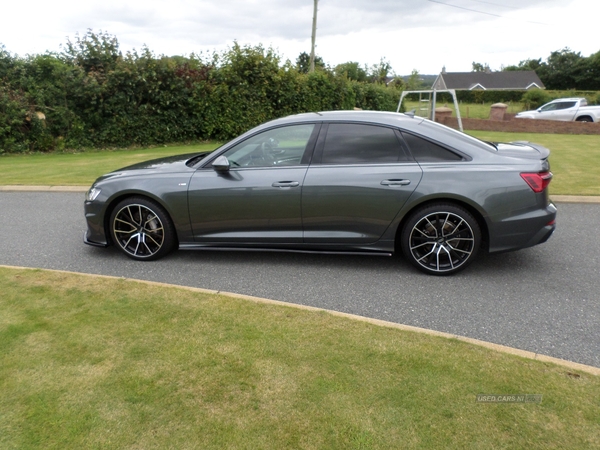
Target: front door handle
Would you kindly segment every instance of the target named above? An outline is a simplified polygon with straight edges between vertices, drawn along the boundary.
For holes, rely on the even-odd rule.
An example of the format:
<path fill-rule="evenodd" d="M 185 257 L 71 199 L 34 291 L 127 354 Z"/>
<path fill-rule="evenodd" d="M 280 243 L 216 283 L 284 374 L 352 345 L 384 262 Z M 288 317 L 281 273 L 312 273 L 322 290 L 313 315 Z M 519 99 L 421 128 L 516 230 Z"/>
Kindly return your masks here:
<path fill-rule="evenodd" d="M 279 182 L 274 182 L 272 185 L 272 187 L 278 187 L 282 188 L 291 187 L 295 187 L 299 186 L 300 183 L 296 181 L 281 181 Z"/>
<path fill-rule="evenodd" d="M 410 180 L 404 179 L 387 179 L 389 180 L 385 180 L 381 181 L 381 185 L 388 186 L 405 186 L 410 184 Z"/>

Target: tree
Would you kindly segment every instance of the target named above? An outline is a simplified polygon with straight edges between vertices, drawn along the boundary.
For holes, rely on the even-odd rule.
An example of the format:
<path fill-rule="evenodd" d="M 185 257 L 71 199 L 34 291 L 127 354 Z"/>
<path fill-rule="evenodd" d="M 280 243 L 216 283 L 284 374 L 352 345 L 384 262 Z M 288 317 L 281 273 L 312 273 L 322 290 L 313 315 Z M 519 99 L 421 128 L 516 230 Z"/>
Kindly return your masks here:
<path fill-rule="evenodd" d="M 358 62 L 347 62 L 337 65 L 334 71 L 336 76 L 346 76 L 348 79 L 363 82 L 367 81 L 367 73 L 366 68 L 361 68 Z"/>
<path fill-rule="evenodd" d="M 88 30 L 86 34 L 82 37 L 77 34 L 74 42 L 68 39 L 63 55 L 65 59 L 83 68 L 86 73 L 93 72 L 107 72 L 115 67 L 118 61 L 123 58 L 119 48 L 119 44 L 117 38 L 101 31 L 95 34 L 92 30 Z"/>
<path fill-rule="evenodd" d="M 299 54 L 299 55 L 296 61 L 296 67 L 299 72 L 304 73 L 308 73 L 310 68 L 310 56 L 307 52 L 303 52 Z M 325 64 L 322 58 L 316 55 L 314 63 L 316 69 L 325 69 Z"/>
<path fill-rule="evenodd" d="M 586 58 L 582 58 L 578 63 L 578 70 L 575 72 L 574 77 L 577 89 L 588 90 L 600 90 L 600 51 L 594 54 L 593 54 Z"/>
<path fill-rule="evenodd" d="M 503 71 L 525 71 L 532 70 L 537 71 L 545 63 L 542 63 L 542 58 L 536 59 L 529 59 L 521 61 L 517 66 L 513 65 L 509 66 L 503 68 Z"/>
<path fill-rule="evenodd" d="M 472 72 L 491 72 L 490 67 L 488 63 L 480 64 L 482 63 L 473 62 L 472 65 Z"/>
<path fill-rule="evenodd" d="M 548 89 L 563 90 L 576 89 L 578 86 L 577 80 L 581 78 L 581 74 L 584 70 L 582 63 L 584 59 L 579 52 L 575 53 L 568 48 L 552 52 L 548 58 L 546 63 L 539 68 L 538 74 Z"/>
<path fill-rule="evenodd" d="M 386 84 L 388 80 L 388 76 L 394 76 L 391 64 L 385 58 L 381 58 L 379 63 L 372 66 L 369 73 L 369 77 L 372 82 L 377 83 Z"/>
<path fill-rule="evenodd" d="M 418 90 L 422 87 L 422 83 L 419 72 L 415 69 L 413 69 L 406 83 L 406 89 L 409 90 Z"/>

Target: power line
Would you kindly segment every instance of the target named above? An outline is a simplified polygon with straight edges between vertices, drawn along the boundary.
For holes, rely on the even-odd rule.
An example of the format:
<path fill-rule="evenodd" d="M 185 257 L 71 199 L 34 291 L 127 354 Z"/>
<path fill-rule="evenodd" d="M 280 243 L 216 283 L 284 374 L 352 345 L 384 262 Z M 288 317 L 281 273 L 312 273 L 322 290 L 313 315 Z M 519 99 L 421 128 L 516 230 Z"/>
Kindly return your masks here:
<path fill-rule="evenodd" d="M 502 17 L 503 16 L 497 14 L 485 12 L 483 11 L 472 9 L 459 6 L 450 4 L 435 0 L 428 0 L 428 1 L 459 9 L 482 14 L 498 17 Z"/>
<path fill-rule="evenodd" d="M 519 8 L 509 6 L 501 4 L 491 2 L 480 0 L 470 0 L 479 3 L 487 4 L 491 5 L 505 8 L 514 10 L 518 10 Z"/>
<path fill-rule="evenodd" d="M 491 13 L 479 10 L 464 7 L 447 3 L 437 0 L 427 0 L 427 1 L 439 4 L 450 7 L 477 13 L 496 17 L 503 18 L 505 17 L 499 14 Z M 544 25 L 549 25 L 541 22 L 529 21 L 524 21 L 524 22 L 533 24 Z M 471 0 L 473 1 L 477 1 L 481 3 L 485 3 L 498 6 L 504 6 L 502 5 L 498 5 L 490 2 L 486 2 L 481 0 Z"/>

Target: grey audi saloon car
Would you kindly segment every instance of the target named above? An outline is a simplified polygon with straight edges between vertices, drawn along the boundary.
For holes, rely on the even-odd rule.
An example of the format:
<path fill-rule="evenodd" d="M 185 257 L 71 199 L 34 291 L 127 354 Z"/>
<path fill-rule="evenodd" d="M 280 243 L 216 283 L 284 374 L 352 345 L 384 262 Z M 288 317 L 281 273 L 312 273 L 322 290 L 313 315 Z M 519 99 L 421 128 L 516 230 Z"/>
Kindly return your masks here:
<path fill-rule="evenodd" d="M 400 251 L 416 268 L 434 275 L 453 274 L 465 268 L 482 249 L 491 252 L 517 250 L 545 242 L 555 230 L 556 207 L 549 201 L 548 186 L 552 177 L 548 161 L 549 149 L 526 142 L 488 143 L 422 118 L 389 112 L 339 111 L 295 115 L 264 123 L 211 152 L 183 155 L 140 163 L 106 174 L 95 181 L 85 198 L 86 231 L 83 242 L 98 246 L 116 245 L 126 256 L 138 260 L 154 260 L 175 249 L 240 249 L 390 255 Z"/>

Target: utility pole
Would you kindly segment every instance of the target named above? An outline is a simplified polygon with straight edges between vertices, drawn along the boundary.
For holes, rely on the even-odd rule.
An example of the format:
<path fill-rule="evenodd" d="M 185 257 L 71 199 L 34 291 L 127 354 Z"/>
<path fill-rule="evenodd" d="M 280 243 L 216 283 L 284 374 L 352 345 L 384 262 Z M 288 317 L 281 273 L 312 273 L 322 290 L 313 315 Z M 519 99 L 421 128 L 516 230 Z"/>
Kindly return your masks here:
<path fill-rule="evenodd" d="M 314 72 L 315 64 L 315 48 L 316 32 L 317 16 L 318 4 L 318 0 L 314 0 L 314 5 L 312 25 L 311 49 L 309 65 L 309 73 Z"/>

